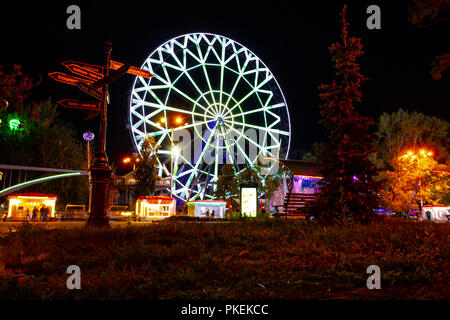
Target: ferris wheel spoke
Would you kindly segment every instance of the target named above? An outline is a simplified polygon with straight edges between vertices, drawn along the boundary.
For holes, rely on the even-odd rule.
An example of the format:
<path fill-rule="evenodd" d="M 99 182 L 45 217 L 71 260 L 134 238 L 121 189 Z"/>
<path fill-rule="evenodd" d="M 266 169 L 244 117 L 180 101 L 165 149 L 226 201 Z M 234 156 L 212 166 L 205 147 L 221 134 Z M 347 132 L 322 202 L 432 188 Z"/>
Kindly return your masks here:
<path fill-rule="evenodd" d="M 191 76 L 187 70 L 185 70 L 184 73 L 194 87 L 200 95 L 201 98 L 206 102 L 208 106 L 212 104 L 207 100 L 205 95 L 200 89 L 197 85 L 195 81 L 193 80 Z M 204 108 L 205 110 L 207 109 L 205 108 Z M 197 103 L 198 105 L 198 102 Z"/>
<path fill-rule="evenodd" d="M 243 127 L 248 127 L 266 131 L 288 136 L 290 136 L 290 133 L 286 131 L 272 128 L 253 125 L 246 123 L 244 123 L 235 121 L 232 123 L 240 125 Z"/>
<path fill-rule="evenodd" d="M 170 82 L 168 82 L 161 77 L 157 76 L 159 80 L 166 84 L 171 90 L 173 90 L 192 103 L 199 106 L 207 112 L 209 112 L 208 109 L 201 104 L 197 101 L 196 101 L 191 97 L 175 86 L 170 84 Z M 146 86 L 147 90 L 154 98 L 156 100 L 161 104 L 159 105 L 163 105 L 163 104 L 159 98 L 155 95 L 152 89 L 154 87 L 147 85 Z M 199 92 L 199 89 L 193 81 L 189 74 L 185 69 L 184 73 L 196 88 Z M 208 105 L 211 104 L 205 99 Z"/>
<path fill-rule="evenodd" d="M 239 72 L 239 74 L 236 81 L 235 82 L 227 100 L 225 104 L 225 107 L 228 107 L 228 104 L 230 100 L 234 94 L 235 91 L 240 81 L 243 76 L 242 72 Z M 248 60 L 246 60 L 243 70 L 245 70 L 247 66 L 248 62 Z M 225 113 L 226 114 L 229 112 Z"/>
<path fill-rule="evenodd" d="M 254 88 L 245 96 L 226 112 L 225 115 L 232 112 L 236 107 L 240 105 L 252 95 L 257 92 L 260 88 L 272 79 L 272 77 L 270 76 L 263 80 L 258 86 Z"/>
<path fill-rule="evenodd" d="M 253 140 L 249 138 L 249 137 L 232 127 L 228 125 L 227 125 L 229 128 L 239 134 L 239 136 L 243 138 L 248 141 L 252 144 L 261 149 L 263 150 L 267 147 L 264 147 L 260 145 Z"/>
<path fill-rule="evenodd" d="M 179 108 L 173 107 L 166 105 L 162 105 L 150 102 L 144 101 L 143 100 L 137 101 L 133 100 L 134 103 L 135 101 L 137 105 L 143 106 L 147 106 L 157 108 L 159 108 L 157 113 L 162 111 L 165 110 L 177 112 L 192 115 L 196 115 L 200 117 L 204 117 L 205 115 L 205 114 L 195 112 L 191 110 L 186 110 Z M 213 118 L 215 117 L 211 116 L 206 115 L 209 118 Z"/>
<path fill-rule="evenodd" d="M 201 61 L 201 64 L 202 68 L 207 84 L 209 88 L 209 92 L 212 98 L 213 103 L 212 107 L 215 111 L 217 113 L 218 111 L 216 105 L 216 103 L 213 91 L 208 74 L 205 63 L 208 55 L 212 47 L 208 47 L 208 49 L 204 57 L 201 50 L 201 49 L 199 45 L 197 45 L 197 51 Z"/>
<path fill-rule="evenodd" d="M 203 160 L 203 158 L 205 154 L 208 149 L 208 147 L 210 144 L 212 137 L 213 137 L 216 130 L 217 126 L 215 126 L 208 138 L 208 139 L 206 142 L 205 146 L 202 151 L 194 167 L 194 169 L 193 173 L 189 176 L 188 180 L 187 185 L 191 185 L 190 184 L 194 176 L 194 174 L 198 168 L 200 164 Z"/>
<path fill-rule="evenodd" d="M 231 116 L 226 116 L 222 118 L 225 120 L 229 119 L 233 117 L 237 117 L 250 114 L 252 113 L 256 113 L 261 111 L 265 111 L 270 112 L 267 110 L 271 109 L 284 107 L 287 106 L 283 103 L 279 103 L 274 105 L 261 107 L 259 108 L 248 111 L 230 115 Z M 279 116 L 273 113 L 271 114 L 275 117 L 279 117 Z"/>
<path fill-rule="evenodd" d="M 220 128 L 222 132 L 223 138 L 224 136 L 224 141 L 225 147 L 229 155 L 229 158 L 231 162 L 231 164 L 234 164 L 234 155 L 232 150 L 230 150 L 231 146 L 230 147 L 226 138 L 226 133 L 223 127 L 221 126 Z"/>

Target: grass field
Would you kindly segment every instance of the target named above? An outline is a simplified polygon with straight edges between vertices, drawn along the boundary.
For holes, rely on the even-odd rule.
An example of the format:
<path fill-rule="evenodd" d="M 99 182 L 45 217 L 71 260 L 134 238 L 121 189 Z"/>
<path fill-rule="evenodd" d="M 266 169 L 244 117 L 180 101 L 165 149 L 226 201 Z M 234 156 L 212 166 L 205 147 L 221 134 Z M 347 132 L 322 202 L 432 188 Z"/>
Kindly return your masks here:
<path fill-rule="evenodd" d="M 47 230 L 38 226 L 23 225 L 14 232 L 2 234 L 0 240 L 0 299 L 252 299 L 449 299 L 450 288 L 449 275 L 449 236 L 450 224 L 406 221 L 399 219 L 389 219 L 369 225 L 350 225 L 326 227 L 298 221 L 273 219 L 269 220 L 249 220 L 218 223 L 179 221 L 167 221 L 140 226 L 136 224 L 105 230 L 95 230 L 83 228 Z M 76 264 L 81 268 L 81 290 L 68 290 L 66 286 L 67 266 Z M 381 290 L 366 289 L 367 269 L 371 264 L 381 267 Z"/>

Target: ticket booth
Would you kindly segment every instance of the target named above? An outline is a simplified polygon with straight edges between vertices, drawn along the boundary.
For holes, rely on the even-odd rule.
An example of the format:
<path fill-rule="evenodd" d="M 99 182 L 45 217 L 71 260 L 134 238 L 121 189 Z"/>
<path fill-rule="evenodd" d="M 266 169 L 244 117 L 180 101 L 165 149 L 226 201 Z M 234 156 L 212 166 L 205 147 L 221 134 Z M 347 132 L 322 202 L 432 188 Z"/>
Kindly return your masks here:
<path fill-rule="evenodd" d="M 52 218 L 55 217 L 55 207 L 57 196 L 53 194 L 29 193 L 13 193 L 8 195 L 8 210 L 7 219 L 12 220 L 26 220 L 27 212 L 31 215 L 35 207 L 39 210 L 42 206 L 48 207 L 50 213 L 48 218 Z"/>
<path fill-rule="evenodd" d="M 187 203 L 188 209 L 188 216 L 197 217 L 206 217 L 221 218 L 225 218 L 227 202 L 222 200 L 200 200 L 198 201 L 191 201 Z"/>
<path fill-rule="evenodd" d="M 172 197 L 156 196 L 139 196 L 136 202 L 136 217 L 141 219 L 152 218 L 162 218 L 171 216 L 175 215 L 176 209 L 176 199 Z"/>

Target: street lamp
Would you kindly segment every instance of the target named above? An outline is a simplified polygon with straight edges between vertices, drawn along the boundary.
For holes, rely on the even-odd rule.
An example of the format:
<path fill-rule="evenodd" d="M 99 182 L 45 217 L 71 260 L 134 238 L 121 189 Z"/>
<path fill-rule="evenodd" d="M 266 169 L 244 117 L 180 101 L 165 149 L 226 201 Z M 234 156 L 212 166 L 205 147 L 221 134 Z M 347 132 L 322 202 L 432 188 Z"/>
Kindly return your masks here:
<path fill-rule="evenodd" d="M 174 126 L 171 127 L 171 161 L 170 168 L 171 166 L 170 183 L 170 195 L 172 198 L 172 192 L 173 178 L 172 180 L 173 174 L 173 159 L 174 151 L 176 151 L 178 155 L 180 150 L 176 147 L 176 149 L 174 150 L 173 137 L 174 131 L 174 127 L 176 127 L 182 125 L 183 123 L 183 118 L 179 116 L 178 116 L 174 118 Z M 161 123 L 166 123 L 166 126 L 168 123 L 167 119 L 163 117 L 160 120 Z M 187 125 L 187 123 L 183 124 Z"/>
<path fill-rule="evenodd" d="M 89 131 L 85 131 L 87 132 L 83 133 L 83 138 L 87 143 L 87 162 L 88 170 L 90 167 L 90 157 L 91 159 L 90 150 L 90 141 L 94 140 L 95 134 Z"/>
<path fill-rule="evenodd" d="M 420 203 L 421 209 L 420 207 L 421 211 L 423 207 L 423 200 L 421 190 L 421 182 L 420 163 L 420 159 L 422 159 L 433 156 L 433 152 L 421 148 L 417 154 L 416 153 L 412 151 L 408 151 L 403 155 L 400 158 L 408 159 L 413 160 L 417 159 L 417 166 L 419 174 L 418 191 L 420 195 Z"/>
<path fill-rule="evenodd" d="M 133 157 L 125 157 L 122 161 L 123 164 L 128 164 L 133 163 L 133 171 L 137 170 L 136 169 L 136 164 L 140 162 L 140 158 L 137 155 L 133 154 Z"/>
<path fill-rule="evenodd" d="M 90 131 L 87 131 L 83 133 L 83 138 L 87 143 L 87 162 L 88 176 L 89 192 L 91 193 L 92 188 L 91 183 L 91 178 L 90 163 L 91 157 L 90 146 L 90 142 L 95 138 L 95 134 L 94 133 Z"/>

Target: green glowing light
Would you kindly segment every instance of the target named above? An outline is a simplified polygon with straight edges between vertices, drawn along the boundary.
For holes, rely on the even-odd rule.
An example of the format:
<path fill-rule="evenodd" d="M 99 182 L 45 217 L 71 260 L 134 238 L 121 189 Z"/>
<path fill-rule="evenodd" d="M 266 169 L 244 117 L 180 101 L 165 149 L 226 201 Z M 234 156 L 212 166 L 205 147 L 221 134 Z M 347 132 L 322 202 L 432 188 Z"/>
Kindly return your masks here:
<path fill-rule="evenodd" d="M 20 128 L 20 124 L 21 124 L 20 120 L 16 119 L 13 119 L 9 121 L 9 126 L 12 131 L 18 130 Z"/>

